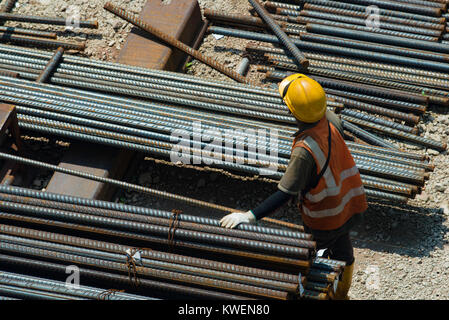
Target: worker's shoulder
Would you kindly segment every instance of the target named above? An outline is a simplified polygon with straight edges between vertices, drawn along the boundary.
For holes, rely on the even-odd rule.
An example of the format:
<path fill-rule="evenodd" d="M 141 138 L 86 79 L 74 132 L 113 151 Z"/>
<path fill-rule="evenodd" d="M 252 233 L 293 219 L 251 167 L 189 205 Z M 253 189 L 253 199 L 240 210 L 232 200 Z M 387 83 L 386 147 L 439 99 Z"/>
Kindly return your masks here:
<path fill-rule="evenodd" d="M 339 117 L 332 111 L 331 110 L 327 110 L 326 113 L 326 117 L 333 126 L 339 131 L 342 136 L 344 135 L 342 122 L 341 121 Z"/>
<path fill-rule="evenodd" d="M 313 158 L 309 151 L 305 148 L 301 146 L 293 149 L 290 158 L 295 160 L 298 161 L 313 161 Z"/>

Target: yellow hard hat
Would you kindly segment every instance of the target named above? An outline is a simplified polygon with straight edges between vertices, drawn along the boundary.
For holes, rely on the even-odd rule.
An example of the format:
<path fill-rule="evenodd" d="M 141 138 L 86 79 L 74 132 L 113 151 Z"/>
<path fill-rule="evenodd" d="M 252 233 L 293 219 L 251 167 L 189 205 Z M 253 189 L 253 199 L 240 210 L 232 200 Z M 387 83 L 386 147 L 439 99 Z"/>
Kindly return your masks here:
<path fill-rule="evenodd" d="M 296 119 L 306 123 L 313 123 L 319 121 L 325 115 L 326 109 L 326 96 L 323 88 L 319 83 L 303 74 L 298 73 L 287 77 L 279 84 L 279 91 L 284 101 Z"/>

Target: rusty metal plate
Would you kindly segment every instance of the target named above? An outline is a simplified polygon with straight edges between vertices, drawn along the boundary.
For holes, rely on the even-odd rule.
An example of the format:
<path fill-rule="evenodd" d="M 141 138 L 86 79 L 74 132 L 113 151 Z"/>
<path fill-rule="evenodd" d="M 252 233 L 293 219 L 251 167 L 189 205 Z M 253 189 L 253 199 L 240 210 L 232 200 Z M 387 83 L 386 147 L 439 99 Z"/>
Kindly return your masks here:
<path fill-rule="evenodd" d="M 122 176 L 127 168 L 127 164 L 132 153 L 122 153 L 116 149 L 110 147 L 88 143 L 74 142 L 64 156 L 59 165 L 61 167 L 84 172 L 103 177 L 117 177 Z M 110 186 L 90 180 L 61 173 L 55 173 L 52 177 L 46 189 L 49 192 L 57 193 L 94 199 L 102 199 L 106 200 L 111 193 L 112 189 Z"/>
<path fill-rule="evenodd" d="M 138 17 L 163 32 L 174 37 L 188 45 L 193 45 L 200 30 L 203 24 L 201 13 L 197 0 L 173 0 L 169 1 L 153 0 L 148 0 Z M 172 49 L 144 31 L 134 27 L 129 35 L 125 44 L 119 55 L 118 62 L 131 65 L 149 68 L 173 71 L 177 70 L 180 63 L 185 60 L 186 55 L 178 50 Z"/>
<path fill-rule="evenodd" d="M 3 146 L 6 136 L 6 132 L 8 129 L 12 136 L 15 145 L 12 145 L 13 149 L 20 152 L 21 146 L 21 141 L 20 134 L 18 126 L 17 115 L 16 111 L 15 106 L 10 104 L 0 103 L 0 144 Z M 2 184 L 7 182 L 11 184 L 14 179 L 14 174 L 16 170 L 19 166 L 13 161 L 5 161 L 0 171 L 0 180 Z"/>

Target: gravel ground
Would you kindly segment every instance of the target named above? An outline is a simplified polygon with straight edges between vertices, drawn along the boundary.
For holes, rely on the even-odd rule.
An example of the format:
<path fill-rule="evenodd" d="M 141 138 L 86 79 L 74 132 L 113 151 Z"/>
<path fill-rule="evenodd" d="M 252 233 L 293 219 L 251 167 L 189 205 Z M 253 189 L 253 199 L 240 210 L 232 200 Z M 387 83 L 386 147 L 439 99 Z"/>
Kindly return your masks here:
<path fill-rule="evenodd" d="M 403 147 L 418 152 L 425 152 L 430 155 L 436 167 L 420 196 L 405 205 L 398 206 L 387 203 L 371 203 L 363 224 L 352 231 L 356 257 L 356 266 L 350 296 L 354 299 L 449 299 L 449 247 L 448 243 L 449 187 L 449 158 L 446 152 L 440 153 L 407 145 Z M 129 181 L 241 209 L 251 209 L 277 189 L 273 181 L 262 181 L 234 175 L 218 170 L 182 167 L 160 160 L 145 158 Z M 84 29 L 69 31 L 59 28 L 60 34 L 74 41 L 87 40 L 87 48 L 84 55 L 113 62 L 131 27 L 101 9 L 106 1 L 90 0 L 68 1 L 50 0 L 19 0 L 14 12 L 28 14 L 67 17 L 67 10 L 72 5 L 79 6 L 82 20 L 98 19 L 101 27 L 97 30 Z M 213 35 L 207 35 L 199 51 L 213 57 L 231 68 L 236 68 L 242 58 L 243 51 L 248 41 L 226 37 L 217 40 Z M 431 110 L 418 126 L 425 136 L 447 141 L 449 134 L 449 114 L 443 110 Z M 117 197 L 117 201 L 170 210 L 177 209 L 176 204 L 151 198 L 130 192 L 125 192 Z M 243 13 L 248 11 L 249 5 L 246 0 L 229 0 L 225 1 L 199 0 L 201 7 L 232 13 Z M 188 72 L 205 78 L 224 79 L 228 78 L 195 60 Z M 276 213 L 273 217 L 301 224 L 296 208 L 292 204 Z M 145 2 L 144 0 L 116 0 L 115 3 L 137 13 Z M 220 214 L 183 206 L 184 213 L 204 214 L 219 218 Z M 260 81 L 262 77 L 252 64 L 248 76 L 264 86 L 269 85 Z M 24 24 L 7 22 L 9 26 L 27 26 Z M 45 186 L 36 181 L 36 189 Z M 55 28 L 42 26 L 42 30 Z"/>

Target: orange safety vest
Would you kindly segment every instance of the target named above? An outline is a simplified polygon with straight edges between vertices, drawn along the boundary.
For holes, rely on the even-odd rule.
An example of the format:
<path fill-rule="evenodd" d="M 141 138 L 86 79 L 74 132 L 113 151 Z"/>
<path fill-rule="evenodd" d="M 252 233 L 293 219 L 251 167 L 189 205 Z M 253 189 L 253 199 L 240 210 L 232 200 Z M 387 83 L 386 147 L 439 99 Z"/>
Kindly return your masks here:
<path fill-rule="evenodd" d="M 331 132 L 331 154 L 327 168 L 315 187 L 313 187 L 301 196 L 301 200 L 298 205 L 302 216 L 303 221 L 309 228 L 317 230 L 333 230 L 339 228 L 354 215 L 363 212 L 367 209 L 367 204 L 364 190 L 359 171 L 339 131 L 324 117 L 316 126 L 303 132 L 294 139 L 292 150 L 298 147 L 302 147 L 309 151 L 315 160 L 318 176 L 326 163 L 328 152 L 329 125 Z"/>

